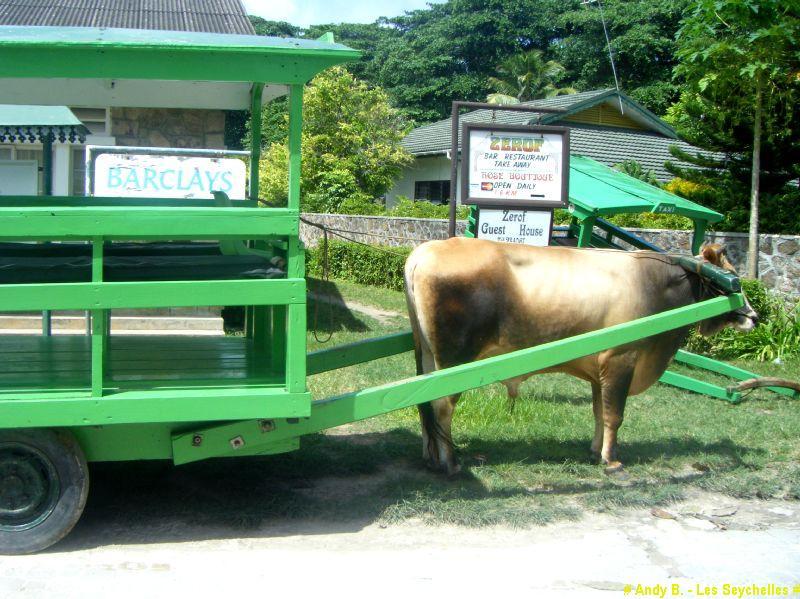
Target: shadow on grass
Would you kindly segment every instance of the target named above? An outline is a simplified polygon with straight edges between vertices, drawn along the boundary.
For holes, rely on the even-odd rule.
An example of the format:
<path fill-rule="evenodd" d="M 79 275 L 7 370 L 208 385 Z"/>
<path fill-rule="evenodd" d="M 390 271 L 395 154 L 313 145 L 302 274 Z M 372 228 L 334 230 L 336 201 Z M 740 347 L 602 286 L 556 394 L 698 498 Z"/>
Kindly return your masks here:
<path fill-rule="evenodd" d="M 140 544 L 234 538 L 260 538 L 354 532 L 376 522 L 398 522 L 412 517 L 431 522 L 478 526 L 490 524 L 526 526 L 579 517 L 583 507 L 603 509 L 617 505 L 651 505 L 679 499 L 688 480 L 633 480 L 622 489 L 614 480 L 599 476 L 599 467 L 588 466 L 585 439 L 541 439 L 527 443 L 467 439 L 459 451 L 466 470 L 454 479 L 427 470 L 420 459 L 420 437 L 406 428 L 377 433 L 314 435 L 304 438 L 302 450 L 284 455 L 212 460 L 176 467 L 164 462 L 147 462 L 91 465 L 92 487 L 84 516 L 72 533 L 52 551 L 80 550 L 110 544 Z M 688 439 L 668 438 L 656 442 L 628 443 L 622 448 L 632 465 L 647 463 L 665 455 L 715 454 L 732 469 L 741 463 L 740 454 L 753 451 L 727 440 L 706 444 Z M 524 461 L 544 472 L 545 488 L 532 488 L 518 482 L 489 484 L 483 473 Z M 561 470 L 553 464 L 572 464 L 575 474 Z M 474 455 L 481 454 L 486 461 L 475 462 Z"/>
<path fill-rule="evenodd" d="M 319 333 L 328 333 L 341 331 L 358 332 L 365 332 L 370 330 L 366 323 L 355 315 L 346 305 L 343 296 L 334 282 L 308 278 L 309 295 L 307 299 L 307 314 L 308 330 Z"/>

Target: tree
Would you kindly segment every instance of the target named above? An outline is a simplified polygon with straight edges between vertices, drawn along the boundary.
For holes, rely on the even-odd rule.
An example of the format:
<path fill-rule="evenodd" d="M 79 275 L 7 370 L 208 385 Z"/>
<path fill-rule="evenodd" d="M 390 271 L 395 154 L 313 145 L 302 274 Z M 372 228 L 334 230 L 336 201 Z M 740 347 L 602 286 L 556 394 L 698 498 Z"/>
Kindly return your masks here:
<path fill-rule="evenodd" d="M 621 87 L 623 91 L 656 114 L 663 115 L 669 106 L 677 100 L 680 92 L 680 84 L 672 79 L 672 70 L 676 63 L 674 54 L 676 48 L 675 35 L 679 27 L 683 12 L 692 0 L 602 0 L 602 14 L 600 3 L 565 2 L 554 19 L 561 36 L 552 40 L 551 52 L 554 58 L 566 68 L 565 78 L 580 91 L 612 87 L 614 82 L 601 16 L 605 19 Z"/>
<path fill-rule="evenodd" d="M 316 38 L 326 31 L 332 31 L 338 41 L 362 51 L 362 59 L 348 67 L 357 77 L 386 90 L 393 104 L 419 124 L 447 117 L 454 99 L 480 101 L 492 90 L 487 78 L 497 75 L 496 66 L 511 56 L 533 50 L 543 51 L 545 60 L 555 60 L 565 67 L 563 80 L 582 90 L 612 87 L 613 80 L 599 11 L 596 4 L 585 5 L 581 0 L 446 0 L 423 9 L 365 24 L 344 23 L 312 26 L 305 29 L 251 17 L 258 33 Z M 680 87 L 672 78 L 676 34 L 683 8 L 694 0 L 603 0 L 604 12 L 623 90 L 658 115 L 678 98 Z"/>
<path fill-rule="evenodd" d="M 304 33 L 301 28 L 284 21 L 272 21 L 253 15 L 247 15 L 257 35 L 276 37 L 299 37 Z"/>
<path fill-rule="evenodd" d="M 358 80 L 344 68 L 337 67 L 318 74 L 306 88 L 302 137 L 301 201 L 303 210 L 317 212 L 374 213 L 383 208 L 374 201 L 389 189 L 404 167 L 411 163 L 413 157 L 399 144 L 410 127 L 401 114 L 390 106 L 385 92 Z M 261 199 L 270 205 L 283 205 L 287 202 L 288 179 L 288 150 L 285 138 L 285 124 L 289 117 L 284 115 L 283 139 L 275 139 L 266 149 L 260 165 L 260 179 Z M 275 112 L 268 109 L 265 113 L 266 125 L 275 121 Z"/>
<path fill-rule="evenodd" d="M 559 95 L 575 93 L 575 89 L 571 87 L 558 87 L 557 83 L 563 76 L 565 69 L 561 64 L 551 60 L 545 61 L 542 50 L 530 50 L 523 53 L 513 55 L 503 60 L 497 68 L 497 76 L 488 77 L 489 84 L 495 91 L 487 96 L 487 102 L 495 104 L 514 104 L 539 98 L 547 98 Z"/>
<path fill-rule="evenodd" d="M 752 278 L 758 277 L 759 209 L 762 165 L 762 147 L 766 141 L 776 149 L 782 146 L 790 152 L 782 157 L 768 152 L 769 168 L 783 184 L 800 174 L 797 164 L 797 152 L 800 148 L 796 127 L 800 122 L 795 106 L 800 90 L 797 66 L 800 62 L 800 24 L 797 0 L 697 0 L 695 8 L 684 21 L 678 34 L 677 65 L 674 73 L 685 82 L 687 89 L 681 100 L 683 111 L 688 114 L 699 112 L 709 114 L 708 120 L 723 128 L 711 133 L 708 140 L 698 139 L 701 147 L 708 147 L 709 141 L 721 145 L 729 156 L 732 171 L 741 166 L 741 155 L 750 155 L 750 217 L 747 274 Z M 690 125 L 699 133 L 705 133 L 708 128 L 703 123 Z M 730 147 L 732 142 L 743 142 L 737 147 Z"/>
<path fill-rule="evenodd" d="M 625 159 L 621 163 L 614 165 L 614 169 L 619 171 L 632 177 L 657 187 L 661 187 L 655 173 L 652 169 L 646 169 L 637 161 L 633 159 Z"/>

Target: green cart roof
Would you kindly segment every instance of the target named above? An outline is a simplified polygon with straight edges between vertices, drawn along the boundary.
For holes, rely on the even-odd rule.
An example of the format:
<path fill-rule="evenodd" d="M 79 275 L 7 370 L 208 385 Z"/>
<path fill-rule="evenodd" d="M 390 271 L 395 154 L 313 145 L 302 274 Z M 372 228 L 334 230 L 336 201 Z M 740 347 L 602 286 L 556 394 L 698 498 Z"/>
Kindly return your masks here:
<path fill-rule="evenodd" d="M 287 85 L 305 83 L 323 69 L 359 58 L 357 51 L 332 41 L 332 35 L 315 41 L 285 38 L 189 32 L 91 28 L 29 27 L 0 26 L 0 104 L 52 104 L 76 106 L 116 106 L 243 109 L 249 107 L 249 90 L 253 82 L 268 84 L 264 96 L 265 101 L 285 93 Z"/>
<path fill-rule="evenodd" d="M 703 220 L 710 223 L 718 222 L 723 218 L 721 214 L 606 166 L 588 157 L 577 155 L 570 155 L 570 177 L 569 198 L 576 211 L 586 216 L 595 215 L 599 216 L 616 214 L 645 212 L 678 214 L 693 219 Z"/>

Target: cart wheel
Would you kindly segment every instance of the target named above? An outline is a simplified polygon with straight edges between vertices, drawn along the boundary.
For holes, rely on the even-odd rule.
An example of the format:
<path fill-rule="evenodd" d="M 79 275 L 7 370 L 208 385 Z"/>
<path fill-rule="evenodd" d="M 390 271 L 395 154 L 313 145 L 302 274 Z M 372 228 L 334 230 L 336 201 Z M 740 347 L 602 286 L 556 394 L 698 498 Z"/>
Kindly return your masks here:
<path fill-rule="evenodd" d="M 32 553 L 46 548 L 60 540 L 73 528 L 83 511 L 88 493 L 89 479 L 87 464 L 82 449 L 69 432 L 46 429 L 13 429 L 0 431 L 0 553 L 9 555 Z"/>

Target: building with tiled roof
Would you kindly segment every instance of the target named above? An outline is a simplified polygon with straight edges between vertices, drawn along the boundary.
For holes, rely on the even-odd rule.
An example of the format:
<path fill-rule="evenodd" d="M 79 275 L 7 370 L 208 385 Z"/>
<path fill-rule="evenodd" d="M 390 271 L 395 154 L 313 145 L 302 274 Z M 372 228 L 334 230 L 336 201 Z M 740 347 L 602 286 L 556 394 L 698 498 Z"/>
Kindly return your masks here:
<path fill-rule="evenodd" d="M 664 165 L 668 160 L 684 167 L 692 166 L 678 161 L 668 152 L 671 145 L 693 154 L 702 151 L 680 139 L 674 129 L 667 123 L 627 96 L 610 88 L 530 101 L 522 104 L 534 108 L 562 109 L 561 113 L 476 110 L 461 115 L 460 123 L 545 124 L 570 127 L 570 154 L 587 156 L 609 166 L 614 166 L 628 159 L 636 160 L 646 170 L 651 170 L 659 181 L 665 182 L 673 178 Z M 400 196 L 439 202 L 449 198 L 450 184 L 451 118 L 419 127 L 410 132 L 402 142 L 405 148 L 417 158 L 404 172 L 386 198 L 390 206 Z M 458 147 L 460 152 L 461 142 L 459 129 Z"/>
<path fill-rule="evenodd" d="M 255 33 L 240 0 L 131 0 L 0 0 L 0 25 L 29 26 L 94 27 L 182 31 L 251 35 Z"/>
<path fill-rule="evenodd" d="M 52 192 L 56 195 L 83 195 L 85 191 L 85 146 L 90 145 L 225 149 L 225 111 L 216 109 L 183 109 L 172 106 L 168 97 L 155 94 L 149 98 L 146 106 L 107 106 L 91 104 L 79 97 L 69 108 L 88 130 L 88 135 L 73 142 L 55 143 L 52 156 L 53 171 Z M 0 0 L 0 26 L 71 28 L 75 27 L 194 32 L 217 34 L 255 35 L 241 0 Z M 0 162 L 16 162 L 39 163 L 39 181 L 31 184 L 41 192 L 43 188 L 41 169 L 44 159 L 42 143 L 21 143 L 19 138 L 10 140 L 7 136 L 0 140 Z"/>

